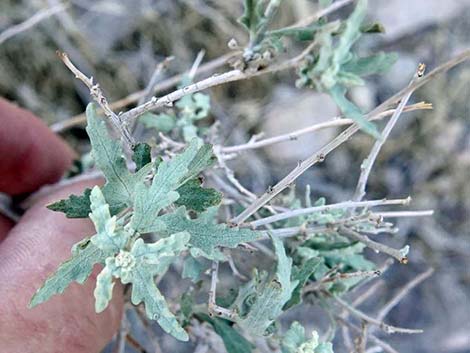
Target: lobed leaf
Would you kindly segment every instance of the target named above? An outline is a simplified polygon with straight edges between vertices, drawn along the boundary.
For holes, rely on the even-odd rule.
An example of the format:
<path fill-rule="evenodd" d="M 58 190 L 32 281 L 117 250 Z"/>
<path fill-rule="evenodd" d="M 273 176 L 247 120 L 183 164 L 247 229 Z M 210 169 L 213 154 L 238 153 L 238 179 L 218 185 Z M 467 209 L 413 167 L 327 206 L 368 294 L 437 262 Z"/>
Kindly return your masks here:
<path fill-rule="evenodd" d="M 91 273 L 94 265 L 98 263 L 104 263 L 105 259 L 112 254 L 97 247 L 87 238 L 74 245 L 72 249 L 72 257 L 68 260 L 60 265 L 56 272 L 45 281 L 41 288 L 39 288 L 32 298 L 29 307 L 33 307 L 48 300 L 53 295 L 62 293 L 72 282 L 84 283 Z"/>
<path fill-rule="evenodd" d="M 198 212 L 202 212 L 210 207 L 219 205 L 222 200 L 222 194 L 216 190 L 212 188 L 205 188 L 201 186 L 201 181 L 197 178 L 188 181 L 176 190 L 180 196 L 178 200 L 176 200 L 175 205 L 178 206 L 184 206 L 188 209 L 193 210 Z"/>
<path fill-rule="evenodd" d="M 201 255 L 209 259 L 219 259 L 224 258 L 217 247 L 225 247 L 233 248 L 241 243 L 255 240 L 261 237 L 262 233 L 247 229 L 231 228 L 224 224 L 216 224 L 217 207 L 211 207 L 197 218 L 193 219 L 188 218 L 185 207 L 179 207 L 176 211 L 159 217 L 159 220 L 164 223 L 167 234 L 171 234 L 176 232 L 187 231 L 191 236 L 189 244 L 193 249 L 198 249 Z"/>
<path fill-rule="evenodd" d="M 64 199 L 48 205 L 46 207 L 53 211 L 66 213 L 65 214 L 67 218 L 86 218 L 91 210 L 90 207 L 90 197 L 91 189 L 88 188 L 84 190 L 83 195 L 70 195 L 68 199 Z"/>

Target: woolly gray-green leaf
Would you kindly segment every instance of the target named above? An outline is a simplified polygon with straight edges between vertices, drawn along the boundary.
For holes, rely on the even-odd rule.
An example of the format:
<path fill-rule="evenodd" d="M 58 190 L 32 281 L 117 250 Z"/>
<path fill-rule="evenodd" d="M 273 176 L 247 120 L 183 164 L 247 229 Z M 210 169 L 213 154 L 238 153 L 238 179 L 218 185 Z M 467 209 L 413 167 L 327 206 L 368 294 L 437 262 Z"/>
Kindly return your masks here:
<path fill-rule="evenodd" d="M 292 307 L 302 302 L 302 291 L 304 286 L 310 277 L 315 271 L 318 266 L 322 261 L 320 258 L 311 258 L 299 267 L 294 267 L 293 270 L 292 279 L 299 282 L 295 288 L 290 299 L 284 306 L 283 310 L 287 310 Z"/>
<path fill-rule="evenodd" d="M 48 300 L 52 295 L 61 293 L 74 281 L 80 283 L 84 283 L 91 273 L 94 265 L 98 263 L 103 263 L 108 256 L 112 255 L 110 252 L 104 251 L 95 246 L 89 239 L 84 239 L 84 240 L 74 245 L 72 249 L 72 257 L 68 260 L 60 265 L 54 274 L 47 279 L 41 288 L 39 288 L 32 298 L 29 306 L 33 307 Z"/>
<path fill-rule="evenodd" d="M 154 231 L 161 230 L 161 223 L 157 217 L 160 211 L 174 202 L 179 198 L 179 194 L 175 191 L 181 184 L 191 173 L 190 167 L 197 156 L 198 152 L 198 141 L 193 139 L 183 153 L 177 155 L 168 161 L 160 162 L 157 172 L 149 188 L 144 183 L 140 183 L 136 188 L 136 196 L 133 215 L 131 222 L 132 228 L 141 233 L 145 233 Z"/>
<path fill-rule="evenodd" d="M 254 283 L 244 291 L 240 292 L 235 305 L 238 306 L 237 311 L 241 312 L 239 306 L 242 304 L 246 305 L 246 300 L 250 298 L 251 302 L 246 314 L 237 316 L 235 320 L 242 328 L 255 335 L 265 335 L 267 330 L 282 312 L 284 306 L 292 296 L 292 293 L 298 284 L 297 280 L 291 281 L 292 261 L 286 254 L 282 241 L 274 237 L 272 237 L 276 255 L 278 260 L 276 273 L 270 278 L 266 278 L 260 283 L 258 283 L 259 279 L 253 279 Z"/>
<path fill-rule="evenodd" d="M 198 261 L 198 260 L 191 256 L 188 256 L 185 260 L 184 262 L 182 274 L 182 278 L 188 278 L 192 280 L 193 282 L 197 282 L 199 279 L 202 272 L 205 268 L 205 266 Z"/>
<path fill-rule="evenodd" d="M 359 108 L 353 103 L 347 99 L 345 95 L 346 90 L 343 86 L 335 85 L 329 92 L 331 96 L 345 116 L 355 121 L 359 126 L 362 129 L 369 134 L 376 138 L 380 138 L 380 134 L 375 125 L 371 122 L 365 119 L 364 115 Z"/>
<path fill-rule="evenodd" d="M 380 53 L 373 55 L 365 57 L 360 57 L 352 56 L 354 57 L 342 66 L 341 70 L 345 72 L 351 73 L 358 76 L 365 76 L 373 74 L 382 73 L 387 72 L 396 61 L 399 56 L 395 53 L 388 53 L 380 52 Z"/>
<path fill-rule="evenodd" d="M 102 312 L 107 307 L 109 303 L 112 298 L 112 293 L 114 285 L 113 280 L 113 268 L 112 264 L 114 259 L 111 257 L 106 260 L 106 265 L 102 271 L 98 275 L 96 281 L 96 286 L 94 291 L 95 303 L 95 311 L 98 313 Z"/>
<path fill-rule="evenodd" d="M 294 321 L 288 331 L 284 335 L 281 342 L 281 353 L 333 353 L 331 343 L 319 343 L 319 337 L 317 332 L 315 331 L 312 332 L 312 337 L 309 339 L 306 338 L 305 331 L 304 327 L 298 322 Z"/>
<path fill-rule="evenodd" d="M 169 309 L 164 298 L 159 291 L 155 284 L 154 277 L 166 270 L 169 260 L 171 261 L 185 249 L 190 237 L 189 233 L 181 232 L 160 240 L 152 244 L 145 244 L 142 239 L 137 239 L 130 252 L 126 254 L 126 261 L 122 261 L 116 257 L 115 264 L 117 268 L 115 275 L 119 276 L 124 284 L 131 283 L 132 287 L 131 302 L 136 305 L 142 302 L 144 303 L 147 316 L 151 319 L 157 321 L 164 331 L 172 335 L 176 338 L 184 341 L 188 340 L 188 335 L 179 324 L 176 318 Z"/>
<path fill-rule="evenodd" d="M 124 246 L 129 238 L 129 234 L 120 227 L 117 227 L 116 220 L 116 216 L 111 216 L 109 209 L 109 205 L 107 204 L 103 194 L 98 186 L 95 186 L 91 192 L 90 198 L 91 204 L 91 212 L 89 216 L 94 224 L 97 233 L 91 238 L 91 242 L 96 246 L 104 251 L 110 251 L 117 254 Z"/>
<path fill-rule="evenodd" d="M 133 174 L 128 170 L 121 145 L 118 141 L 111 138 L 107 130 L 105 122 L 97 118 L 96 108 L 94 104 L 89 104 L 86 109 L 87 121 L 87 132 L 90 138 L 92 149 L 91 154 L 97 166 L 103 173 L 106 179 L 106 183 L 103 188 L 103 193 L 107 202 L 110 206 L 111 211 L 115 213 L 127 206 L 132 206 L 134 199 L 134 193 L 136 185 L 142 182 L 151 168 L 150 164 Z"/>
<path fill-rule="evenodd" d="M 139 117 L 139 121 L 147 128 L 152 128 L 162 132 L 167 133 L 174 129 L 176 125 L 176 118 L 172 115 L 162 113 L 160 114 L 155 114 L 148 112 Z"/>
<path fill-rule="evenodd" d="M 187 231 L 192 235 L 189 244 L 192 248 L 200 249 L 202 255 L 210 259 L 220 259 L 221 255 L 217 247 L 225 247 L 234 248 L 240 243 L 252 241 L 260 238 L 262 233 L 247 229 L 231 228 L 224 224 L 216 224 L 217 207 L 210 208 L 205 212 L 200 214 L 198 218 L 192 219 L 188 218 L 185 207 L 179 207 L 176 211 L 159 217 L 159 220 L 165 224 L 165 230 L 169 235 L 176 232 Z"/>

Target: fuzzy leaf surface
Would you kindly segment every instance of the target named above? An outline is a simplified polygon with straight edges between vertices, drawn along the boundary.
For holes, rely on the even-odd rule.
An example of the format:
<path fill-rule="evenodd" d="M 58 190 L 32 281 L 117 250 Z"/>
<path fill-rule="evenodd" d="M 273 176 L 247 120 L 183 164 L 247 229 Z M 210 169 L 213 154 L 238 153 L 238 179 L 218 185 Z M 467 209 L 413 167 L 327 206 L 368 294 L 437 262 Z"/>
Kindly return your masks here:
<path fill-rule="evenodd" d="M 176 190 L 180 196 L 179 198 L 175 203 L 175 205 L 180 206 L 184 206 L 188 209 L 193 210 L 198 212 L 202 212 L 210 207 L 219 205 L 222 200 L 222 194 L 216 190 L 212 188 L 206 188 L 202 187 L 199 179 L 195 178 L 188 181 Z"/>
<path fill-rule="evenodd" d="M 63 212 L 67 218 L 86 218 L 91 211 L 90 206 L 90 197 L 91 189 L 88 188 L 84 190 L 83 195 L 70 195 L 68 199 L 64 199 L 51 204 L 47 205 L 47 208 L 53 211 L 59 212 Z"/>
<path fill-rule="evenodd" d="M 159 220 L 164 223 L 167 234 L 171 234 L 176 232 L 187 231 L 191 236 L 189 243 L 193 250 L 197 248 L 201 255 L 209 259 L 221 259 L 221 254 L 217 247 L 226 247 L 233 248 L 241 243 L 255 240 L 261 237 L 262 233 L 247 229 L 231 228 L 224 224 L 216 224 L 217 207 L 212 207 L 200 214 L 198 218 L 189 220 L 185 207 L 179 207 L 176 211 L 159 217 Z"/>
<path fill-rule="evenodd" d="M 263 276 L 265 278 L 255 278 L 245 286 L 244 290 L 240 292 L 235 304 L 238 308 L 237 312 L 243 312 L 239 307 L 247 304 L 247 300 L 250 300 L 248 311 L 234 319 L 242 328 L 255 335 L 265 335 L 268 329 L 283 311 L 283 307 L 290 299 L 295 288 L 298 284 L 297 280 L 291 281 L 292 265 L 292 259 L 287 256 L 282 241 L 276 238 L 272 237 L 276 255 L 278 260 L 276 273 L 270 278 Z"/>
<path fill-rule="evenodd" d="M 52 295 L 63 293 L 66 288 L 73 282 L 84 283 L 91 273 L 94 265 L 98 263 L 104 263 L 105 259 L 112 254 L 111 254 L 96 247 L 88 238 L 74 245 L 72 249 L 72 257 L 68 260 L 61 264 L 54 274 L 49 277 L 37 291 L 32 298 L 29 306 L 33 307 L 48 300 Z"/>

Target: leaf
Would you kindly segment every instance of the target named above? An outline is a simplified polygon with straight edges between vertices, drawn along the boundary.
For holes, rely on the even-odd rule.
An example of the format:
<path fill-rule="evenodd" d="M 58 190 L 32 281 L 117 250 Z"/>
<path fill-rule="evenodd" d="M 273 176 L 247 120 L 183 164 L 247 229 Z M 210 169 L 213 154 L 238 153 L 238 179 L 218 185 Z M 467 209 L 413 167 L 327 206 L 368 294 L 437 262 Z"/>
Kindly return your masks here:
<path fill-rule="evenodd" d="M 89 197 L 92 189 L 87 188 L 82 195 L 70 195 L 68 199 L 64 199 L 48 205 L 46 207 L 53 211 L 61 212 L 65 213 L 67 218 L 86 218 L 91 210 L 90 207 L 90 201 Z"/>
<path fill-rule="evenodd" d="M 146 165 L 151 162 L 151 148 L 148 144 L 144 143 L 137 143 L 133 148 L 133 152 L 132 159 L 136 164 L 136 172 L 143 168 Z"/>
<path fill-rule="evenodd" d="M 359 58 L 355 56 L 350 60 L 342 66 L 342 71 L 354 74 L 358 76 L 363 76 L 385 72 L 389 70 L 391 66 L 395 63 L 398 57 L 397 53 L 388 53 L 380 52 L 380 53 L 366 57 Z"/>
<path fill-rule="evenodd" d="M 68 260 L 60 265 L 54 274 L 47 279 L 41 288 L 39 288 L 32 298 L 29 307 L 33 307 L 48 300 L 52 295 L 62 293 L 67 288 L 69 284 L 75 281 L 79 283 L 84 283 L 92 271 L 93 267 L 96 263 L 103 263 L 110 253 L 102 250 L 97 247 L 87 238 L 74 245 L 72 249 L 72 257 Z"/>
<path fill-rule="evenodd" d="M 91 206 L 91 212 L 89 216 L 94 224 L 97 233 L 90 239 L 93 244 L 102 250 L 116 253 L 123 249 L 130 236 L 122 227 L 118 227 L 116 223 L 116 216 L 111 216 L 109 209 L 109 205 L 107 204 L 103 194 L 98 186 L 95 186 L 91 192 L 90 196 Z"/>
<path fill-rule="evenodd" d="M 256 277 L 252 282 L 244 291 L 241 291 L 235 303 L 237 312 L 244 312 L 239 310 L 242 304 L 246 304 L 247 299 L 251 300 L 248 311 L 245 315 L 240 315 L 234 319 L 242 328 L 255 335 L 265 335 L 267 330 L 282 312 L 284 306 L 292 296 L 292 293 L 298 284 L 297 280 L 291 281 L 292 263 L 292 259 L 287 256 L 282 241 L 274 237 L 272 237 L 276 255 L 278 260 L 276 274 L 270 278 L 266 278 L 260 282 Z"/>
<path fill-rule="evenodd" d="M 205 268 L 205 266 L 198 261 L 198 260 L 191 256 L 188 256 L 184 262 L 182 274 L 182 278 L 190 278 L 193 282 L 197 282 L 200 278 L 200 276 L 202 272 Z"/>
<path fill-rule="evenodd" d="M 239 22 L 244 25 L 246 29 L 250 32 L 250 35 L 254 34 L 258 29 L 265 19 L 264 18 L 262 10 L 263 1 L 257 0 L 244 0 L 244 11 L 243 15 L 239 18 Z"/>
<path fill-rule="evenodd" d="M 310 277 L 322 261 L 320 258 L 316 257 L 317 258 L 312 258 L 306 261 L 302 266 L 293 268 L 292 280 L 298 281 L 298 285 L 295 288 L 290 299 L 285 305 L 283 309 L 284 311 L 302 302 L 302 290 L 305 285 Z"/>
<path fill-rule="evenodd" d="M 175 205 L 180 206 L 184 206 L 189 209 L 199 212 L 203 212 L 210 207 L 219 205 L 222 199 L 222 194 L 216 190 L 212 188 L 205 188 L 201 187 L 201 183 L 199 179 L 195 178 L 188 181 L 176 190 L 180 196 L 178 200 L 175 203 Z"/>
<path fill-rule="evenodd" d="M 364 118 L 364 115 L 358 107 L 353 103 L 347 99 L 345 95 L 346 89 L 336 84 L 329 92 L 331 96 L 336 103 L 339 107 L 342 112 L 346 117 L 351 119 L 357 123 L 359 127 L 372 136 L 376 138 L 380 138 L 380 134 L 375 125 L 371 122 Z"/>
<path fill-rule="evenodd" d="M 333 353 L 332 347 L 331 343 L 319 343 L 319 337 L 317 332 L 313 330 L 311 339 L 307 339 L 305 334 L 305 330 L 303 326 L 298 322 L 294 321 L 289 329 L 285 334 L 281 342 L 281 353 Z"/>
<path fill-rule="evenodd" d="M 128 170 L 120 143 L 109 136 L 105 122 L 97 118 L 96 113 L 96 108 L 94 104 L 89 104 L 86 109 L 87 121 L 87 132 L 90 138 L 92 149 L 91 153 L 96 164 L 103 173 L 106 179 L 106 183 L 103 188 L 103 192 L 113 214 L 127 206 L 132 206 L 134 199 L 134 192 L 137 184 L 142 183 L 151 166 L 140 169 L 137 173 L 133 174 Z"/>
<path fill-rule="evenodd" d="M 202 119 L 208 116 L 210 109 L 210 96 L 199 92 L 193 94 L 184 96 L 174 105 L 181 110 L 181 113 L 186 120 L 190 121 L 194 121 Z"/>
<path fill-rule="evenodd" d="M 162 132 L 167 133 L 173 130 L 176 126 L 176 119 L 173 115 L 161 113 L 159 114 L 155 114 L 148 112 L 143 114 L 139 117 L 139 121 L 147 128 L 152 128 Z"/>
<path fill-rule="evenodd" d="M 207 315 L 203 313 L 199 313 L 195 315 L 199 319 L 207 322 L 213 326 L 214 330 L 222 339 L 225 347 L 228 353 L 249 353 L 253 351 L 254 346 L 232 327 L 229 322 L 223 319 L 217 318 L 212 318 Z"/>
<path fill-rule="evenodd" d="M 161 229 L 161 223 L 157 217 L 160 211 L 174 202 L 179 198 L 179 194 L 175 191 L 192 172 L 190 169 L 191 163 L 198 163 L 194 160 L 198 155 L 198 142 L 194 138 L 184 152 L 172 158 L 171 160 L 162 162 L 159 164 L 157 172 L 149 188 L 143 183 L 138 184 L 135 192 L 136 194 L 134 208 L 134 212 L 131 221 L 131 227 L 138 232 L 145 233 L 156 231 Z"/>
<path fill-rule="evenodd" d="M 216 224 L 217 207 L 212 207 L 203 213 L 196 219 L 189 219 L 185 207 L 179 207 L 176 211 L 159 217 L 159 220 L 165 224 L 165 233 L 170 234 L 177 232 L 186 231 L 191 234 L 189 245 L 201 251 L 201 255 L 209 259 L 221 259 L 221 254 L 217 247 L 226 247 L 233 248 L 241 243 L 255 240 L 261 237 L 262 233 L 247 229 L 231 228 L 224 224 Z"/>
<path fill-rule="evenodd" d="M 108 305 L 112 287 L 110 273 L 115 277 L 121 278 L 121 282 L 125 284 L 132 284 L 131 302 L 136 306 L 143 301 L 147 316 L 151 319 L 157 321 L 164 331 L 183 341 L 188 341 L 188 335 L 178 322 L 175 316 L 169 309 L 167 303 L 155 284 L 154 277 L 165 273 L 169 265 L 175 257 L 185 250 L 190 237 L 189 233 L 181 232 L 153 243 L 147 244 L 140 238 L 136 240 L 130 252 L 121 250 L 116 257 L 108 258 L 105 267 L 98 277 L 100 277 L 95 290 L 96 304 L 97 309 L 102 310 Z"/>

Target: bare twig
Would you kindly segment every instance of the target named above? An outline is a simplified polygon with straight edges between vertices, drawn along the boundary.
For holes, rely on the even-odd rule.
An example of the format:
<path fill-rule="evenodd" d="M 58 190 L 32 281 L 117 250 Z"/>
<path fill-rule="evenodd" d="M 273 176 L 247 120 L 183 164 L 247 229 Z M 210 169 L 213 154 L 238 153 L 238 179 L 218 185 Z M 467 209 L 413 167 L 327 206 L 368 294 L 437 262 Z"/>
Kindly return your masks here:
<path fill-rule="evenodd" d="M 358 241 L 377 252 L 385 253 L 393 257 L 401 263 L 406 264 L 408 261 L 407 254 L 409 250 L 409 246 L 406 246 L 402 249 L 395 249 L 381 243 L 375 242 L 365 235 L 359 233 L 348 228 L 349 227 L 341 226 L 338 230 L 341 234 Z"/>
<path fill-rule="evenodd" d="M 297 66 L 299 62 L 303 60 L 310 52 L 317 43 L 314 41 L 299 55 L 284 62 L 277 64 L 258 71 L 244 71 L 236 69 L 229 71 L 219 75 L 215 75 L 192 84 L 185 86 L 159 98 L 154 97 L 147 102 L 132 109 L 121 115 L 122 121 L 128 121 L 137 117 L 144 113 L 158 108 L 164 106 L 171 106 L 173 102 L 189 94 L 191 94 L 216 86 L 240 80 L 247 79 L 265 74 L 289 69 Z"/>
<path fill-rule="evenodd" d="M 228 60 L 236 56 L 240 55 L 240 52 L 231 52 L 204 64 L 199 67 L 196 74 L 204 74 L 212 71 L 226 64 Z M 60 132 L 65 131 L 75 126 L 83 124 L 86 122 L 86 116 L 83 114 L 79 114 L 67 120 L 55 123 L 51 127 L 52 131 L 59 133 Z M 146 94 L 146 90 L 142 90 L 133 93 L 119 100 L 109 104 L 109 107 L 114 110 L 117 110 L 139 101 Z M 153 94 L 164 91 L 180 83 L 185 74 L 184 72 L 164 80 L 156 85 L 154 88 Z"/>
<path fill-rule="evenodd" d="M 382 308 L 377 315 L 377 320 L 383 320 L 387 315 L 406 295 L 414 288 L 420 284 L 434 273 L 434 269 L 431 268 L 417 276 L 400 289 Z"/>
<path fill-rule="evenodd" d="M 377 200 L 363 201 L 357 202 L 353 201 L 349 201 L 328 205 L 311 207 L 307 208 L 297 209 L 281 213 L 275 214 L 275 215 L 250 222 L 251 227 L 255 228 L 264 225 L 276 222 L 280 220 L 296 217 L 317 212 L 333 210 L 334 209 L 345 209 L 349 208 L 370 207 L 392 205 L 408 205 L 411 199 L 409 197 L 405 199 L 387 200 L 388 199 Z"/>
<path fill-rule="evenodd" d="M 375 215 L 385 218 L 390 218 L 411 217 L 422 217 L 431 216 L 435 213 L 434 212 L 433 210 L 422 210 L 418 211 L 390 211 L 378 212 L 374 212 Z"/>
<path fill-rule="evenodd" d="M 319 162 L 322 162 L 329 153 L 345 142 L 359 130 L 358 124 L 353 124 L 328 143 L 321 148 L 316 153 L 312 154 L 309 158 L 302 162 L 277 184 L 269 189 L 246 209 L 230 221 L 237 226 L 244 221 L 276 196 L 292 183 L 309 168 Z M 470 49 L 466 51 L 435 69 L 429 74 L 422 79 L 403 89 L 399 92 L 385 101 L 364 117 L 369 120 L 381 113 L 391 105 L 397 102 L 404 96 L 420 87 L 438 74 L 446 71 L 460 63 L 470 58 Z"/>
<path fill-rule="evenodd" d="M 42 21 L 63 11 L 67 9 L 69 5 L 63 4 L 59 4 L 39 11 L 31 17 L 24 21 L 16 25 L 10 27 L 0 33 L 0 46 L 9 39 L 31 28 Z"/>
<path fill-rule="evenodd" d="M 365 196 L 367 181 L 376 159 L 383 145 L 389 136 L 391 131 L 396 124 L 402 112 L 413 92 L 414 91 L 409 91 L 402 99 L 400 103 L 390 119 L 387 123 L 381 134 L 380 138 L 376 140 L 367 158 L 363 162 L 361 166 L 361 172 L 353 198 L 354 201 L 360 201 Z M 419 64 L 416 72 L 409 84 L 410 86 L 418 80 L 424 75 L 425 68 L 425 64 Z"/>
<path fill-rule="evenodd" d="M 332 118 L 328 121 L 316 124 L 284 134 L 260 140 L 253 141 L 251 140 L 247 143 L 239 145 L 223 147 L 220 149 L 224 153 L 230 153 L 241 152 L 247 150 L 259 148 L 278 143 L 283 142 L 297 140 L 297 138 L 303 135 L 328 128 L 347 126 L 354 123 L 353 119 L 341 118 L 341 116 L 337 116 Z M 423 102 L 421 102 L 405 107 L 404 112 L 408 112 L 416 110 L 427 109 L 432 109 L 432 104 Z M 370 121 L 378 120 L 393 114 L 396 109 L 390 109 L 374 116 Z"/>
<path fill-rule="evenodd" d="M 211 278 L 211 282 L 209 294 L 208 306 L 208 310 L 210 315 L 215 315 L 229 319 L 233 318 L 234 314 L 231 310 L 221 307 L 216 304 L 216 290 L 218 278 L 218 271 L 219 265 L 218 261 L 212 261 Z"/>
<path fill-rule="evenodd" d="M 376 337 L 374 335 L 368 334 L 368 338 L 373 342 L 381 347 L 385 352 L 390 353 L 400 353 L 392 347 L 387 343 Z M 343 318 L 339 316 L 336 316 L 337 321 L 341 324 L 348 327 L 348 328 L 353 330 L 358 333 L 360 333 L 361 329 L 355 325 L 347 321 Z"/>
<path fill-rule="evenodd" d="M 112 122 L 115 127 L 121 134 L 124 140 L 128 145 L 131 148 L 135 143 L 127 127 L 126 122 L 121 119 L 121 117 L 114 113 L 109 106 L 106 98 L 103 94 L 97 82 L 96 85 L 93 81 L 93 77 L 89 78 L 85 75 L 72 63 L 67 54 L 63 52 L 57 51 L 58 56 L 75 76 L 78 79 L 84 83 L 88 87 L 90 91 L 90 95 L 100 106 L 103 110 L 105 114 Z"/>
<path fill-rule="evenodd" d="M 353 2 L 355 0 L 341 0 L 333 2 L 331 5 L 301 20 L 290 26 L 283 28 L 284 29 L 290 29 L 294 28 L 307 26 L 317 21 L 322 17 L 326 16 L 340 9 Z"/>
<path fill-rule="evenodd" d="M 372 317 L 355 308 L 342 299 L 337 296 L 334 296 L 335 301 L 342 307 L 352 314 L 354 316 L 368 323 L 368 324 L 377 326 L 385 332 L 390 334 L 395 333 L 402 333 L 411 334 L 422 333 L 423 331 L 419 329 L 411 329 L 398 327 L 386 324 L 382 321 Z"/>

